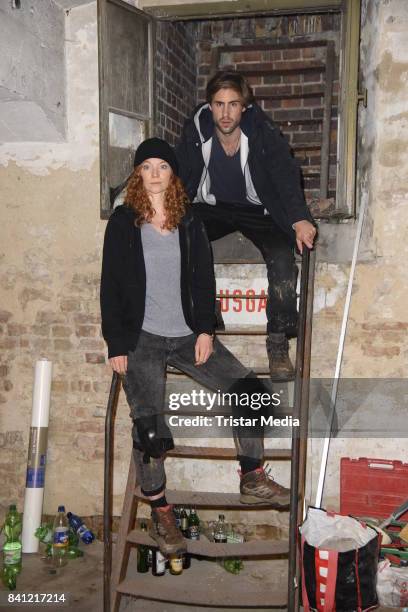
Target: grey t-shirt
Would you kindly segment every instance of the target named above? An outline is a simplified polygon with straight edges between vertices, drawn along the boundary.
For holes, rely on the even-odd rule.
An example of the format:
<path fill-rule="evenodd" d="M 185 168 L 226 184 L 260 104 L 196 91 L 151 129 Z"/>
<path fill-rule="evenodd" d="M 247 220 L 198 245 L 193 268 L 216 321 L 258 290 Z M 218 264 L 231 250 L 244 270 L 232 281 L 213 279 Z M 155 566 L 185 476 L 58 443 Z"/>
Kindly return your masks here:
<path fill-rule="evenodd" d="M 178 228 L 166 235 L 161 234 L 150 224 L 146 223 L 141 226 L 141 234 L 146 272 L 146 294 L 144 319 L 142 329 L 150 333 L 170 337 L 180 337 L 193 333 L 186 323 L 182 308 L 181 295 L 181 261 Z"/>

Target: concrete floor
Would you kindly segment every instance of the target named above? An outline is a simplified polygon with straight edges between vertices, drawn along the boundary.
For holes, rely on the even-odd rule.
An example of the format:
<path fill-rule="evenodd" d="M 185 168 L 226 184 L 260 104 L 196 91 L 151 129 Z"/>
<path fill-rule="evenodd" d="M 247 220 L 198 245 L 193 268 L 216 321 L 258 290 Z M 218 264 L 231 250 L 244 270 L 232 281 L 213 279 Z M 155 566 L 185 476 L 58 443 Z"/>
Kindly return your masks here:
<path fill-rule="evenodd" d="M 65 593 L 67 603 L 38 604 L 34 606 L 29 604 L 21 605 L 7 603 L 8 592 L 1 586 L 0 593 L 0 610 L 13 610 L 13 612 L 23 612 L 28 609 L 45 610 L 72 610 L 76 612 L 103 612 L 103 544 L 97 541 L 88 547 L 84 547 L 84 557 L 69 561 L 67 565 L 54 573 L 50 573 L 50 566 L 39 554 L 23 555 L 23 570 L 18 579 L 17 591 L 12 593 Z M 240 575 L 232 576 L 215 563 L 193 560 L 189 572 L 192 588 L 197 581 L 202 581 L 204 572 L 211 588 L 217 581 L 228 580 L 237 581 L 237 588 L 244 576 L 255 584 L 261 580 L 270 583 L 271 587 L 285 580 L 286 561 L 244 561 L 245 567 Z M 190 606 L 123 597 L 119 612 L 209 612 L 209 610 L 227 610 L 231 612 L 254 612 L 263 608 L 222 608 Z M 135 568 L 131 557 L 129 572 L 134 574 Z M 386 612 L 386 608 L 378 608 L 378 612 Z M 169 579 L 178 579 L 169 575 Z"/>

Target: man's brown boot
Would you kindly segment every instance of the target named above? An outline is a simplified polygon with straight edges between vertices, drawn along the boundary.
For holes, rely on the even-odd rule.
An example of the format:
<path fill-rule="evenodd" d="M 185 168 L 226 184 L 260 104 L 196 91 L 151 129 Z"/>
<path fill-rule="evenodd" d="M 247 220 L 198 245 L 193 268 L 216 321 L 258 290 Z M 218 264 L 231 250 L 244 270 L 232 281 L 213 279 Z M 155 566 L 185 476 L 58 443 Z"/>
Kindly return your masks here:
<path fill-rule="evenodd" d="M 244 504 L 259 504 L 266 503 L 271 504 L 276 508 L 285 508 L 289 507 L 290 501 L 290 490 L 278 484 L 269 474 L 269 471 L 265 472 L 264 468 L 260 467 L 241 476 L 240 489 L 240 501 Z"/>
<path fill-rule="evenodd" d="M 186 545 L 182 534 L 176 524 L 172 505 L 166 505 L 168 506 L 152 509 L 152 523 L 149 534 L 157 543 L 161 552 L 166 555 L 184 552 L 186 551 Z"/>
<path fill-rule="evenodd" d="M 269 360 L 270 376 L 273 381 L 282 381 L 292 380 L 295 375 L 295 371 L 289 357 L 289 342 L 284 333 L 269 333 L 269 334 L 266 340 L 266 344 Z"/>

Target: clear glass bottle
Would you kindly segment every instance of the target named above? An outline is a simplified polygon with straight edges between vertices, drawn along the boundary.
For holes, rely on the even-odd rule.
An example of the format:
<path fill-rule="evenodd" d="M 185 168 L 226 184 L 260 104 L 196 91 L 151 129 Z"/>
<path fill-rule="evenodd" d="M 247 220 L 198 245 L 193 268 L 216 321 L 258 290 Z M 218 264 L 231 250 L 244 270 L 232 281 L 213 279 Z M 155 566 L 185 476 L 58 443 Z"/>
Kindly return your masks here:
<path fill-rule="evenodd" d="M 165 575 L 166 571 L 166 562 L 167 560 L 165 556 L 161 553 L 159 549 L 155 548 L 152 552 L 152 575 L 157 577 Z"/>
<path fill-rule="evenodd" d="M 56 567 L 61 567 L 66 565 L 67 561 L 67 555 L 69 540 L 69 529 L 68 520 L 65 514 L 65 507 L 61 505 L 58 507 L 58 511 L 55 517 L 53 527 L 53 538 L 52 551 L 53 565 Z"/>
<path fill-rule="evenodd" d="M 225 517 L 222 513 L 221 515 L 220 513 L 218 521 L 215 526 L 214 529 L 214 542 L 217 543 L 227 543 L 227 527 L 225 523 Z"/>

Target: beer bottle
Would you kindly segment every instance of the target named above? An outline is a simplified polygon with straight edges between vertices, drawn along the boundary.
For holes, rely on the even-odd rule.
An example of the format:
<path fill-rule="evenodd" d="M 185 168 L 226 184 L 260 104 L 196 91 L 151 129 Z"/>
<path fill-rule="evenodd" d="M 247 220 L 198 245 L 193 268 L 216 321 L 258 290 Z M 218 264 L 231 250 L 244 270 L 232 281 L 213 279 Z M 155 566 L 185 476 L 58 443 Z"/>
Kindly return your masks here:
<path fill-rule="evenodd" d="M 169 556 L 169 562 L 170 574 L 175 575 L 181 575 L 183 571 L 183 555 L 181 554 L 174 554 Z"/>
<path fill-rule="evenodd" d="M 200 538 L 200 521 L 195 509 L 193 508 L 192 508 L 189 515 L 188 522 L 189 538 L 192 540 L 199 540 Z"/>
<path fill-rule="evenodd" d="M 155 548 L 152 552 L 152 575 L 157 577 L 165 575 L 166 571 L 166 557 L 162 554 L 160 550 Z"/>
<path fill-rule="evenodd" d="M 189 529 L 188 520 L 188 516 L 186 511 L 185 508 L 182 508 L 180 514 L 180 528 L 182 532 L 184 537 L 188 537 Z"/>
<path fill-rule="evenodd" d="M 140 573 L 145 573 L 149 571 L 148 561 L 149 547 L 146 545 L 138 545 L 137 550 L 137 571 Z M 143 532 L 147 532 L 147 526 L 145 522 L 141 522 L 140 527 Z"/>

